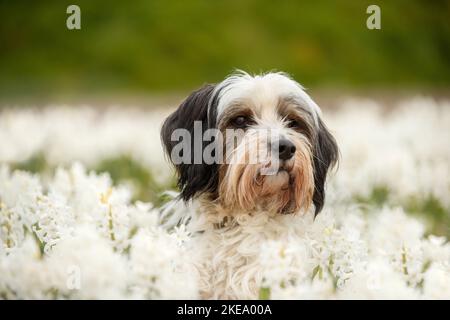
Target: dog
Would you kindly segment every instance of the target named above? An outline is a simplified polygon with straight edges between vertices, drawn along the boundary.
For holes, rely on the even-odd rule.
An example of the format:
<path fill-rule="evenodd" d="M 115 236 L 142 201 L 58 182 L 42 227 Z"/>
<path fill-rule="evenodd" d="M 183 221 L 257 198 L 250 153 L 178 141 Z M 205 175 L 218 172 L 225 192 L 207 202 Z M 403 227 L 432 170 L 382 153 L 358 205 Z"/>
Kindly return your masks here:
<path fill-rule="evenodd" d="M 251 75 L 242 71 L 238 71 L 217 84 L 208 84 L 190 94 L 164 122 L 161 131 L 161 137 L 164 149 L 176 170 L 180 192 L 179 199 L 188 204 L 191 209 L 177 224 L 185 223 L 196 236 L 194 244 L 201 285 L 201 298 L 238 299 L 257 299 L 262 279 L 257 257 L 261 248 L 259 244 L 265 239 L 276 238 L 293 228 L 291 216 L 299 216 L 311 211 L 314 217 L 323 209 L 325 198 L 325 185 L 328 172 L 337 163 L 339 154 L 336 140 L 324 124 L 319 106 L 311 99 L 302 86 L 285 73 L 275 72 L 258 75 Z"/>

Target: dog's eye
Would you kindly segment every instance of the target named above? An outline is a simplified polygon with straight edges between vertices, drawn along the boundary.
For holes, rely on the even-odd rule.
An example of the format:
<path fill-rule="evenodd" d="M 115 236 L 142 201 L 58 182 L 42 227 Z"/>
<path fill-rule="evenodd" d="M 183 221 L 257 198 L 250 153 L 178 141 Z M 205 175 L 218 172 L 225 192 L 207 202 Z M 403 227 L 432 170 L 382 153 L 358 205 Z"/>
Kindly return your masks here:
<path fill-rule="evenodd" d="M 248 126 L 250 122 L 249 118 L 248 118 L 244 116 L 239 116 L 235 118 L 231 121 L 232 125 L 238 128 L 244 128 Z"/>
<path fill-rule="evenodd" d="M 289 119 L 287 126 L 290 128 L 295 129 L 300 128 L 301 125 L 300 124 L 297 120 L 292 120 L 294 119 L 290 120 Z"/>
<path fill-rule="evenodd" d="M 289 128 L 298 132 L 307 135 L 308 137 L 310 133 L 310 129 L 309 129 L 307 124 L 304 122 L 300 120 L 290 119 L 289 118 L 286 126 Z"/>

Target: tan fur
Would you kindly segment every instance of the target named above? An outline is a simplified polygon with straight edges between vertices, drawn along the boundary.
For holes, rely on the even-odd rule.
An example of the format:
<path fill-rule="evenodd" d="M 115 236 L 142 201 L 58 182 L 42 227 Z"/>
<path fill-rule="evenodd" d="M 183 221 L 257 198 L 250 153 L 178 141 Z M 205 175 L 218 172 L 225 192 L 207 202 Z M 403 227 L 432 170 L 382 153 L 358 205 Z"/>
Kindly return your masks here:
<path fill-rule="evenodd" d="M 271 165 L 270 154 L 267 149 L 267 137 L 262 137 L 252 130 L 244 137 L 239 145 L 234 149 L 228 162 L 223 168 L 220 175 L 219 198 L 220 204 L 231 212 L 235 210 L 250 212 L 261 209 L 282 213 L 306 211 L 311 203 L 314 185 L 310 146 L 307 139 L 298 134 L 293 134 L 289 137 L 297 147 L 295 157 L 286 163 L 286 170 L 275 175 L 262 175 L 260 170 Z"/>

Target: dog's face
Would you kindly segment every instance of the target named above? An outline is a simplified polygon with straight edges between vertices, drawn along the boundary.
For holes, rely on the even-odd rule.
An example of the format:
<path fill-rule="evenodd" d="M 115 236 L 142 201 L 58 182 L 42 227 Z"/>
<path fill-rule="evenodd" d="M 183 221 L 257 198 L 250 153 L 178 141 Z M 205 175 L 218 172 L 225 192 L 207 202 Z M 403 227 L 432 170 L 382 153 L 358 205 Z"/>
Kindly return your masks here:
<path fill-rule="evenodd" d="M 282 73 L 272 73 L 253 77 L 243 72 L 229 77 L 217 85 L 208 85 L 191 94 L 172 115 L 168 117 L 163 126 L 161 136 L 166 151 L 177 170 L 182 199 L 187 200 L 201 194 L 232 212 L 249 212 L 260 210 L 283 213 L 304 212 L 314 203 L 316 215 L 322 209 L 324 201 L 324 186 L 328 169 L 337 162 L 338 152 L 336 142 L 321 120 L 319 108 L 297 83 Z M 182 135 L 185 141 L 180 141 Z M 180 149 L 180 143 L 185 147 Z"/>

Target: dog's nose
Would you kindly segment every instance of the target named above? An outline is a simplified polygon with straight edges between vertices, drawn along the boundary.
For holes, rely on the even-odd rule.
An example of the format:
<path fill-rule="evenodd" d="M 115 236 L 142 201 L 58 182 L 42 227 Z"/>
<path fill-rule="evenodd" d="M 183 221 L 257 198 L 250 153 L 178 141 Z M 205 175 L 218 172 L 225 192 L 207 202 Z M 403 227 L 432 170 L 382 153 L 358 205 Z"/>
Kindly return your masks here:
<path fill-rule="evenodd" d="M 280 160 L 287 160 L 291 158 L 292 158 L 295 153 L 296 149 L 295 145 L 290 141 L 287 139 L 280 139 L 278 143 L 278 148 L 279 148 L 278 152 L 278 156 Z"/>

